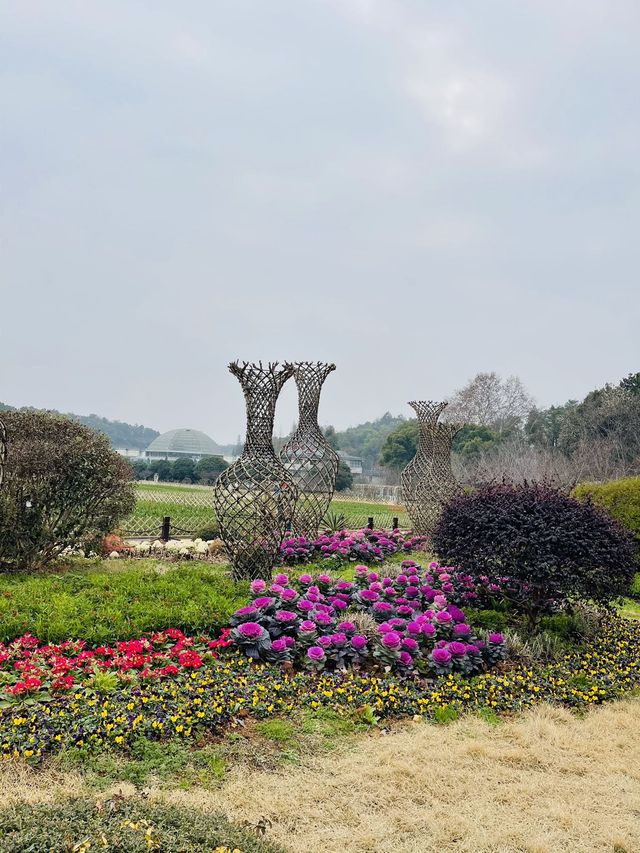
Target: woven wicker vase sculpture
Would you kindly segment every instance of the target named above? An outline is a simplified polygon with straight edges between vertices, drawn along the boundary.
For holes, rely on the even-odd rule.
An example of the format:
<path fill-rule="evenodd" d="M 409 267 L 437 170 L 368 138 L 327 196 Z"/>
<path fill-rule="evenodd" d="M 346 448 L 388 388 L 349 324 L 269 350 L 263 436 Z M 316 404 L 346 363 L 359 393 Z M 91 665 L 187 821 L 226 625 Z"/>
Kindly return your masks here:
<path fill-rule="evenodd" d="M 447 406 L 447 402 L 421 401 L 412 401 L 408 404 L 415 410 L 418 418 L 419 438 L 416 454 L 401 474 L 401 480 L 403 499 L 416 534 L 431 534 L 439 517 L 444 503 L 457 492 L 458 487 L 451 469 L 451 446 L 453 438 L 460 428 L 457 424 L 440 424 L 437 419 Z"/>
<path fill-rule="evenodd" d="M 461 489 L 452 472 L 451 462 L 452 440 L 462 427 L 461 424 L 448 422 L 444 423 L 437 422 L 433 428 L 432 443 L 433 461 L 429 477 L 429 497 L 428 504 L 429 508 L 428 528 L 427 532 L 431 533 L 435 527 L 444 506 Z"/>
<path fill-rule="evenodd" d="M 429 477 L 433 460 L 433 428 L 440 414 L 447 404 L 431 401 L 412 401 L 408 403 L 415 411 L 417 416 L 419 433 L 416 454 L 401 473 L 401 482 L 403 501 L 412 524 L 414 534 L 425 534 L 430 526 L 431 514 L 426 496 L 428 493 Z"/>
<path fill-rule="evenodd" d="M 240 381 L 246 401 L 247 421 L 246 439 L 242 456 L 219 476 L 214 487 L 214 505 L 224 543 L 233 567 L 234 579 L 269 578 L 285 532 L 292 519 L 297 495 L 294 482 L 274 452 L 272 437 L 276 401 L 285 382 L 293 373 L 293 365 L 273 363 L 267 365 L 234 362 L 228 368 Z"/>
<path fill-rule="evenodd" d="M 339 460 L 338 455 L 328 443 L 318 424 L 318 412 L 321 389 L 327 377 L 335 368 L 335 364 L 304 362 L 296 362 L 294 372 L 299 398 L 299 423 L 297 429 L 281 450 L 280 459 L 289 472 L 298 490 L 298 497 L 292 521 L 292 532 L 297 536 L 315 537 L 328 509 L 334 493 Z"/>
<path fill-rule="evenodd" d="M 7 439 L 5 426 L 2 420 L 0 418 L 0 487 L 2 486 L 7 452 Z"/>

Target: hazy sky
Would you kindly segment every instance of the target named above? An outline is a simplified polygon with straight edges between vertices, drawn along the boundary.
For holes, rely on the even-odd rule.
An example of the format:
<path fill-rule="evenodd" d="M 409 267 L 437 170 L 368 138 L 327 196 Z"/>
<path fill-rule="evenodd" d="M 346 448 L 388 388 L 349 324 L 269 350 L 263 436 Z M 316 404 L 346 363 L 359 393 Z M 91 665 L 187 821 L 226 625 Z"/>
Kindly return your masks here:
<path fill-rule="evenodd" d="M 564 401 L 640 368 L 640 109 L 640 2 L 634 0 L 160 0 L 0 0 L 0 400 L 140 422 L 162 430 L 185 425 L 203 429 L 222 443 L 245 430 L 241 387 L 225 368 L 230 359 L 323 359 L 339 366 L 326 383 L 320 419 L 341 428 L 390 411 L 410 415 L 407 399 L 445 397 L 481 369 L 519 375 L 541 405 Z M 277 409 L 276 428 L 287 431 L 295 415 L 295 392 L 290 382 Z"/>

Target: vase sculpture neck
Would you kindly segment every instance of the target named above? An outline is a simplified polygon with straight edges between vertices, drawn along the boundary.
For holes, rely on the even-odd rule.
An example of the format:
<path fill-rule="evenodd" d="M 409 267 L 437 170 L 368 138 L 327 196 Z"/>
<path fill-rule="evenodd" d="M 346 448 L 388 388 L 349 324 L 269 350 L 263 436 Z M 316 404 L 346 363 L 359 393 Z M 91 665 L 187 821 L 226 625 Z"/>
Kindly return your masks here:
<path fill-rule="evenodd" d="M 433 448 L 434 432 L 435 425 L 440 415 L 447 405 L 447 402 L 423 401 L 410 401 L 409 404 L 414 410 L 417 416 L 419 431 L 419 438 L 417 452 L 421 454 L 430 454 Z"/>
<path fill-rule="evenodd" d="M 322 386 L 330 372 L 336 369 L 334 364 L 329 364 L 318 362 L 297 362 L 294 369 L 294 377 L 298 391 L 298 397 L 299 423 L 298 430 L 304 430 L 314 429 L 319 431 L 318 416 L 319 402 Z"/>
<path fill-rule="evenodd" d="M 254 364 L 234 362 L 229 365 L 229 369 L 240 381 L 246 401 L 247 424 L 244 454 L 253 453 L 275 456 L 272 439 L 276 402 L 283 385 L 293 373 L 293 366 L 287 363 L 280 366 L 276 363 L 270 363 L 264 368 L 261 363 Z"/>

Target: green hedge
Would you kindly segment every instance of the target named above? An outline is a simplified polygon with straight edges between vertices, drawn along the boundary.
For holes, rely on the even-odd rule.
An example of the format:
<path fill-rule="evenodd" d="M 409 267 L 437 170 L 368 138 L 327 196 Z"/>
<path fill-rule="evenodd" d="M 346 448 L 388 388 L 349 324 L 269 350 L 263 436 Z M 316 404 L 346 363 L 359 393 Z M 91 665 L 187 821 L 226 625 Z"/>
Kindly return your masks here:
<path fill-rule="evenodd" d="M 162 853 L 201 853 L 222 848 L 250 853 L 281 853 L 281 849 L 259 838 L 248 830 L 233 826 L 223 815 L 200 812 L 192 808 L 150 802 L 139 796 L 123 799 L 118 797 L 101 804 L 85 799 L 67 799 L 51 804 L 18 804 L 0 810 L 0 853 L 45 853 L 71 851 L 117 850 L 121 853 L 147 853 L 152 849 Z"/>
<path fill-rule="evenodd" d="M 605 508 L 616 519 L 633 534 L 640 548 L 640 477 L 630 477 L 602 483 L 585 482 L 577 485 L 573 491 L 573 496 L 580 500 L 584 500 L 590 497 L 594 503 Z"/>
<path fill-rule="evenodd" d="M 204 563 L 162 563 L 156 560 L 125 561 L 93 561 L 75 561 L 66 571 L 41 573 L 0 574 L 0 641 L 6 642 L 28 632 L 47 642 L 58 642 L 68 639 L 84 639 L 90 644 L 99 644 L 134 638 L 146 633 L 174 626 L 188 632 L 210 632 L 225 625 L 232 613 L 246 602 L 248 591 L 247 583 L 234 583 L 221 566 Z"/>

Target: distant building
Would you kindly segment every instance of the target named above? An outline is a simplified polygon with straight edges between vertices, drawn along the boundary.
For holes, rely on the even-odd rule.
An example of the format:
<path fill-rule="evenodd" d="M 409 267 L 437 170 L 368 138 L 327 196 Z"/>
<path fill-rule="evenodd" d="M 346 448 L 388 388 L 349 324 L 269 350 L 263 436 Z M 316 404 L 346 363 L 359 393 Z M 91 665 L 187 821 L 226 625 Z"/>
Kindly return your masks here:
<path fill-rule="evenodd" d="M 117 447 L 113 449 L 115 449 L 117 453 L 125 457 L 130 459 L 134 459 L 145 458 L 145 453 L 146 451 L 138 449 L 123 448 Z"/>
<path fill-rule="evenodd" d="M 206 434 L 198 430 L 190 429 L 175 429 L 164 433 L 154 439 L 144 452 L 144 458 L 151 460 L 161 459 L 171 461 L 181 458 L 190 458 L 197 461 L 205 456 L 223 456 L 222 448 Z"/>
<path fill-rule="evenodd" d="M 347 464 L 353 475 L 359 475 L 363 473 L 363 461 L 361 458 L 350 455 L 342 451 L 338 451 L 338 453 L 340 460 Z"/>

